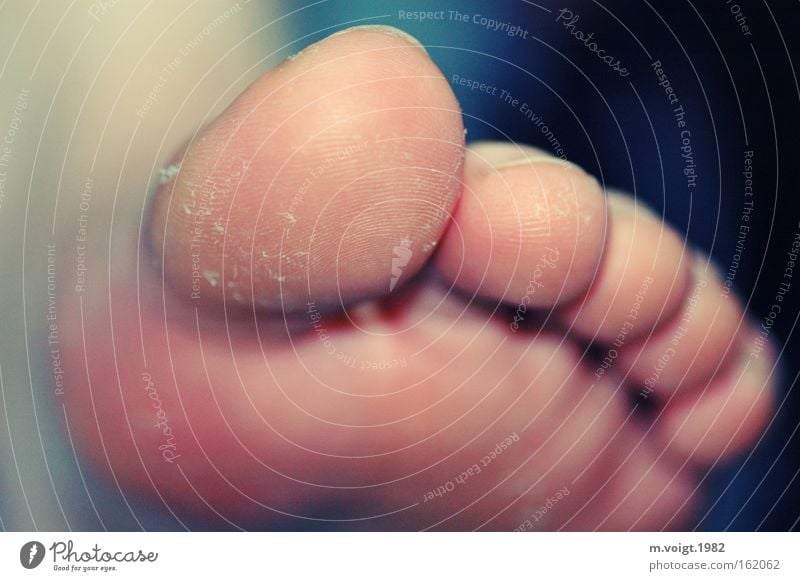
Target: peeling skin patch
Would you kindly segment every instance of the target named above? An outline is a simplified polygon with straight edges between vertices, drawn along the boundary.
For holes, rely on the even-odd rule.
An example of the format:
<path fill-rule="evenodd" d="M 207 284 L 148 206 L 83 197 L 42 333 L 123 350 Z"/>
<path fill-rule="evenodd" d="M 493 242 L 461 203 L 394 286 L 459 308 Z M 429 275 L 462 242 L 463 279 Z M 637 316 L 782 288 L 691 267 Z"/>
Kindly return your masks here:
<path fill-rule="evenodd" d="M 220 234 L 224 234 L 225 231 L 224 228 L 220 222 L 215 222 L 213 226 L 214 230 Z"/>
<path fill-rule="evenodd" d="M 432 241 L 434 242 L 424 244 L 422 247 L 422 251 L 426 253 L 427 253 L 433 250 L 437 245 L 437 241 Z"/>
<path fill-rule="evenodd" d="M 295 61 L 294 60 L 304 53 L 313 54 L 317 52 L 318 48 L 315 44 L 311 44 L 294 54 L 287 56 L 285 60 L 287 62 Z"/>
<path fill-rule="evenodd" d="M 192 214 L 192 211 L 188 204 L 184 203 L 182 207 L 185 214 L 190 215 Z"/>
<path fill-rule="evenodd" d="M 294 225 L 297 221 L 296 217 L 292 213 L 288 212 L 281 212 L 276 215 L 283 217 L 291 224 Z"/>
<path fill-rule="evenodd" d="M 280 260 L 284 258 L 282 254 L 278 253 L 274 254 L 275 255 L 269 254 L 268 250 L 265 249 L 261 251 L 261 255 L 263 258 L 270 259 L 276 259 Z M 246 257 L 250 257 L 247 254 Z"/>
<path fill-rule="evenodd" d="M 279 275 L 275 273 L 274 273 L 272 269 L 268 269 L 268 274 L 269 278 L 281 283 L 285 282 L 287 278 L 286 276 Z"/>
<path fill-rule="evenodd" d="M 161 186 L 171 181 L 178 173 L 180 169 L 180 164 L 172 164 L 165 168 L 159 169 L 159 176 L 158 181 Z"/>
<path fill-rule="evenodd" d="M 204 271 L 202 274 L 203 276 L 212 287 L 217 287 L 219 278 L 219 273 L 215 271 Z"/>

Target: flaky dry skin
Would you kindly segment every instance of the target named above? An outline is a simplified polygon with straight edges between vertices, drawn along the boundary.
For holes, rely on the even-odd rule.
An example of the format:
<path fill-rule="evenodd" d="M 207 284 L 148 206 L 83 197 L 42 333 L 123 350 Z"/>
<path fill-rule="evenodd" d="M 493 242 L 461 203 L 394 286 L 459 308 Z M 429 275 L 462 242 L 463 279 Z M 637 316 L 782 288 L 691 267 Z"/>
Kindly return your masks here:
<path fill-rule="evenodd" d="M 185 521 L 211 527 L 381 529 L 618 530 L 688 528 L 699 494 L 696 483 L 710 466 L 750 447 L 770 416 L 772 356 L 713 272 L 658 218 L 623 196 L 608 200 L 597 182 L 581 170 L 530 148 L 481 143 L 464 156 L 461 116 L 448 84 L 424 51 L 401 35 L 381 29 L 358 29 L 320 42 L 257 81 L 191 145 L 154 200 L 147 244 L 162 261 L 163 270 L 136 261 L 136 240 L 113 262 L 109 285 L 95 284 L 65 323 L 68 418 L 81 452 L 128 495 L 156 502 Z M 648 403 L 649 415 L 631 405 L 631 394 Z M 589 357 L 583 347 L 594 338 L 598 355 Z"/>
<path fill-rule="evenodd" d="M 253 84 L 190 146 L 176 180 L 163 189 L 155 205 L 152 230 L 153 244 L 162 255 L 178 292 L 190 295 L 193 283 L 190 245 L 193 238 L 202 245 L 203 298 L 249 303 L 254 300 L 262 309 L 279 312 L 304 308 L 309 297 L 350 300 L 379 296 L 386 291 L 385 268 L 373 258 L 389 251 L 405 236 L 419 248 L 433 245 L 441 237 L 460 190 L 464 134 L 459 107 L 443 76 L 421 48 L 400 37 L 370 30 L 334 36 L 310 48 Z M 419 270 L 429 255 L 417 250 L 404 270 L 408 278 Z"/>

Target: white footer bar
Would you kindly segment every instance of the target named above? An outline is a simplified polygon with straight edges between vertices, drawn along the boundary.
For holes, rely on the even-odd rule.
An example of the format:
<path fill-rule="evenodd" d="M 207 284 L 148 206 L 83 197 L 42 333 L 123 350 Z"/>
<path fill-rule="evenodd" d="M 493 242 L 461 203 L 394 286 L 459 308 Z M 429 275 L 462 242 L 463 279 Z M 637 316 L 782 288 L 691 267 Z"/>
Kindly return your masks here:
<path fill-rule="evenodd" d="M 799 579 L 800 536 L 788 533 L 367 533 L 5 533 L 0 535 L 0 579 L 168 579 L 196 575 L 201 579 L 220 578 L 230 580 L 256 578 L 270 579 L 417 580 L 438 578 L 459 580 L 482 579 L 538 579 L 585 578 L 644 579 Z"/>

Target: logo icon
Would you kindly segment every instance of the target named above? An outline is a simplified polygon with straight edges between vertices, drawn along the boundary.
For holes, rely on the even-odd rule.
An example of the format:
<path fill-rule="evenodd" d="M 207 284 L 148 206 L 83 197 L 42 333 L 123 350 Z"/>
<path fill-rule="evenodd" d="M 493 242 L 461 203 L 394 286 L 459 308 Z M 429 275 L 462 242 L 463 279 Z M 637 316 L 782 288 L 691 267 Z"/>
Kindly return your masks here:
<path fill-rule="evenodd" d="M 404 236 L 400 241 L 400 244 L 393 248 L 393 253 L 389 291 L 393 291 L 401 276 L 404 268 L 409 262 L 413 253 L 410 248 L 411 242 L 408 236 Z"/>
<path fill-rule="evenodd" d="M 43 544 L 37 541 L 30 541 L 23 545 L 20 551 L 20 561 L 23 567 L 27 569 L 33 569 L 40 565 L 45 556 L 45 548 Z"/>

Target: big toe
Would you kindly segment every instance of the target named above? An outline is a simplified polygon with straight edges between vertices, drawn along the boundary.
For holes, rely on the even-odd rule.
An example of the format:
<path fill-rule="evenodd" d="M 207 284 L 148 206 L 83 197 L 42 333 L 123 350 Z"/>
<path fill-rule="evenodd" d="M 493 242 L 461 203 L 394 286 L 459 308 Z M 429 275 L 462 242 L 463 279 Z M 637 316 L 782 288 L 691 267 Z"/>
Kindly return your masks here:
<path fill-rule="evenodd" d="M 222 115 L 189 144 L 167 175 L 176 177 L 160 187 L 153 206 L 151 240 L 163 260 L 167 280 L 183 295 L 207 305 L 218 305 L 225 301 L 275 312 L 302 309 L 310 299 L 335 306 L 384 294 L 420 269 L 443 232 L 458 196 L 463 155 L 463 128 L 459 107 L 445 78 L 420 45 L 404 33 L 388 27 L 359 27 L 334 35 L 311 46 L 258 80 L 230 105 Z"/>

